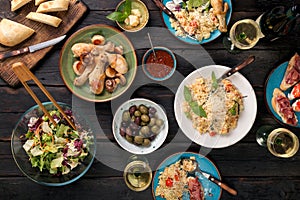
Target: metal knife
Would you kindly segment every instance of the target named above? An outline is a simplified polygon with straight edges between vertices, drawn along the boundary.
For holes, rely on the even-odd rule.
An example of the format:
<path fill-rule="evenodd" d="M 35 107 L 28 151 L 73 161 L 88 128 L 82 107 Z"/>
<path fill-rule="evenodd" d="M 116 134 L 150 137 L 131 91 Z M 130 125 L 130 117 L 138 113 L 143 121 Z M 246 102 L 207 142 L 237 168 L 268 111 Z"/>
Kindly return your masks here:
<path fill-rule="evenodd" d="M 224 79 L 229 77 L 238 71 L 245 67 L 251 63 L 255 60 L 255 56 L 249 56 L 248 58 L 241 63 L 227 71 L 220 77 L 217 80 L 217 82 L 219 82 Z"/>
<path fill-rule="evenodd" d="M 231 188 L 230 187 L 223 183 L 222 182 L 211 175 L 205 172 L 203 172 L 202 169 L 200 173 L 206 178 L 216 184 L 223 189 L 227 191 L 231 194 L 233 195 L 237 195 L 237 191 Z"/>
<path fill-rule="evenodd" d="M 50 40 L 27 47 L 20 49 L 7 52 L 1 53 L 0 54 L 0 60 L 10 57 L 19 55 L 20 54 L 26 53 L 30 52 L 31 53 L 44 48 L 54 45 L 58 43 L 63 40 L 66 36 L 67 35 L 63 35 L 63 36 L 58 37 Z"/>
<path fill-rule="evenodd" d="M 181 24 L 172 11 L 168 8 L 159 0 L 152 0 L 156 5 L 159 8 L 170 17 L 177 21 L 180 28 L 186 35 L 188 37 L 191 39 L 198 41 L 195 37 L 191 35 L 183 28 Z"/>

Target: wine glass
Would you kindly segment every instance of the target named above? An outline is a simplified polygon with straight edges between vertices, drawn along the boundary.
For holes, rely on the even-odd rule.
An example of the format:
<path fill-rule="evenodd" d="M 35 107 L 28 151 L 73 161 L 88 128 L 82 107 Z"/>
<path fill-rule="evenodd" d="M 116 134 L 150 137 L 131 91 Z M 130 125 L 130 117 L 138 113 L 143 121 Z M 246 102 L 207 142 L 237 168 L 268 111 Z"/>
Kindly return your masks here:
<path fill-rule="evenodd" d="M 256 135 L 256 139 L 259 145 L 263 146 L 268 148 L 268 149 L 273 155 L 278 157 L 287 158 L 291 157 L 296 154 L 299 148 L 299 140 L 297 136 L 292 132 L 289 130 L 285 128 L 274 128 L 274 126 L 268 125 L 263 125 L 257 130 Z"/>
<path fill-rule="evenodd" d="M 146 157 L 139 155 L 132 155 L 128 160 L 127 165 L 124 170 L 124 179 L 126 184 L 131 190 L 136 191 L 142 191 L 148 188 L 151 183 L 152 177 L 152 171 L 149 165 L 149 163 Z"/>
<path fill-rule="evenodd" d="M 263 34 L 262 34 L 258 23 L 255 21 L 251 19 L 244 19 L 238 21 L 234 23 L 229 32 L 229 38 L 228 35 L 223 38 L 223 43 L 227 50 L 232 53 L 238 53 L 241 51 L 239 50 L 244 50 L 249 49 L 255 46 L 259 40 L 259 39 L 263 37 Z"/>

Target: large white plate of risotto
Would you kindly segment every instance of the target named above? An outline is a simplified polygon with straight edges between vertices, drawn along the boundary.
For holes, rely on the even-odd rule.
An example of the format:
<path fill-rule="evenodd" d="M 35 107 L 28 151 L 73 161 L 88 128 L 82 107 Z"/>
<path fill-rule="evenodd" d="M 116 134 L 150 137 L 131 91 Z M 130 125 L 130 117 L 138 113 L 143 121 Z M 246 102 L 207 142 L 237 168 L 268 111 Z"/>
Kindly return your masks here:
<path fill-rule="evenodd" d="M 175 116 L 179 126 L 187 137 L 197 144 L 210 148 L 221 148 L 230 146 L 241 140 L 250 130 L 255 120 L 257 111 L 257 103 L 255 93 L 251 85 L 244 76 L 237 72 L 228 78 L 221 81 L 216 80 L 231 68 L 218 65 L 210 65 L 198 69 L 194 71 L 185 78 L 180 85 L 176 93 L 174 104 Z"/>

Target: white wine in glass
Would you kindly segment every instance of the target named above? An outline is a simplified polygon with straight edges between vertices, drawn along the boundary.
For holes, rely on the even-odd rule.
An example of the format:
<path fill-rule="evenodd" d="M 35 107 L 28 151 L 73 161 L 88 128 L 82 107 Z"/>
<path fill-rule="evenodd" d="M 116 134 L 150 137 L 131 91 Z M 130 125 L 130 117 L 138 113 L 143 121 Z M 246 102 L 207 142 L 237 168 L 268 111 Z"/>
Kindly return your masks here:
<path fill-rule="evenodd" d="M 124 179 L 126 184 L 131 190 L 136 191 L 142 191 L 148 188 L 151 183 L 152 179 L 152 171 L 150 167 L 146 158 L 145 157 L 133 155 L 129 160 L 128 164 L 127 165 L 124 170 Z"/>
<path fill-rule="evenodd" d="M 231 28 L 229 33 L 229 37 L 231 44 L 228 50 L 230 51 L 234 51 L 235 46 L 236 48 L 244 50 L 249 49 L 255 46 L 259 40 L 259 39 L 263 37 L 259 26 L 257 22 L 251 19 L 244 19 L 236 22 L 234 24 Z"/>
<path fill-rule="evenodd" d="M 299 148 L 299 142 L 298 138 L 294 133 L 287 129 L 283 128 L 277 128 L 272 131 L 268 136 L 267 141 L 267 146 L 269 151 L 274 155 L 278 157 L 288 158 L 291 157 L 296 154 Z"/>

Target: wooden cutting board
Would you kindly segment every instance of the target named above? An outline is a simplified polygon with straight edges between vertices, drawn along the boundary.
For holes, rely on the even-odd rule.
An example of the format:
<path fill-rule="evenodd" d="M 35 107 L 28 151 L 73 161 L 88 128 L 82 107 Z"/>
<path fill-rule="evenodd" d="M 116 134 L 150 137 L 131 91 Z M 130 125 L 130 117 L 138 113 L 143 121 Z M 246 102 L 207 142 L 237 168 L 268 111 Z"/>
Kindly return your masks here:
<path fill-rule="evenodd" d="M 9 51 L 18 49 L 42 42 L 58 37 L 67 33 L 83 15 L 87 11 L 87 7 L 81 1 L 75 0 L 70 0 L 69 10 L 67 11 L 52 13 L 50 14 L 58 17 L 62 19 L 62 21 L 58 28 L 47 25 L 41 23 L 35 22 L 25 18 L 29 12 L 35 12 L 37 8 L 34 4 L 34 0 L 18 10 L 14 12 L 10 12 L 10 0 L 0 0 L 1 9 L 6 11 L 0 11 L 0 18 L 7 18 L 15 21 L 25 25 L 35 30 L 35 33 L 29 38 L 25 41 L 18 45 L 10 48 L 0 45 L 0 52 Z M 28 68 L 32 69 L 53 47 L 53 46 L 31 53 L 23 54 L 0 61 L 0 77 L 10 85 L 10 86 L 15 87 L 19 85 L 19 81 L 13 72 L 11 67 L 13 63 L 18 62 L 23 62 Z"/>

